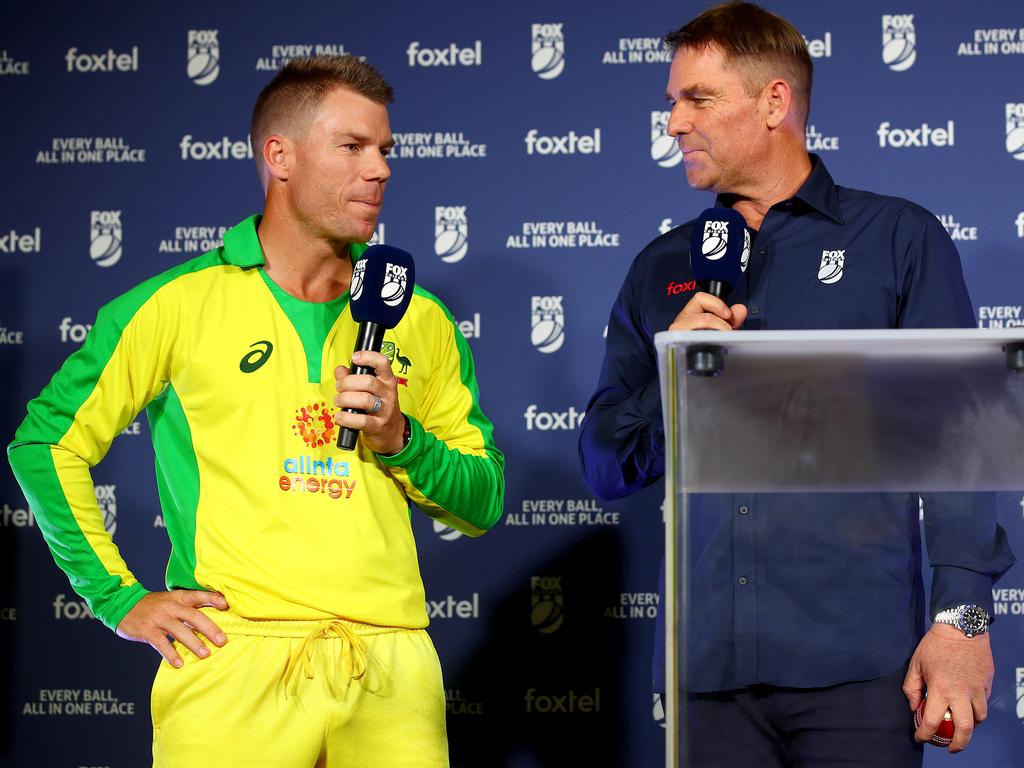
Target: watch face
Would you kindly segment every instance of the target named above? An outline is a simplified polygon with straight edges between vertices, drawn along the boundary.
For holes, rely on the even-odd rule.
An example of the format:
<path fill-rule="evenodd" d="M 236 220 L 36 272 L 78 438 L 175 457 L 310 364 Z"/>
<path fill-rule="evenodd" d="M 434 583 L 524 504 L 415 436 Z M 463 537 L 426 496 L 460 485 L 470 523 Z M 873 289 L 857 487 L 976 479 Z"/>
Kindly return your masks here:
<path fill-rule="evenodd" d="M 963 612 L 960 621 L 960 627 L 966 634 L 973 635 L 983 633 L 988 628 L 988 616 L 984 609 L 977 606 L 967 606 Z"/>

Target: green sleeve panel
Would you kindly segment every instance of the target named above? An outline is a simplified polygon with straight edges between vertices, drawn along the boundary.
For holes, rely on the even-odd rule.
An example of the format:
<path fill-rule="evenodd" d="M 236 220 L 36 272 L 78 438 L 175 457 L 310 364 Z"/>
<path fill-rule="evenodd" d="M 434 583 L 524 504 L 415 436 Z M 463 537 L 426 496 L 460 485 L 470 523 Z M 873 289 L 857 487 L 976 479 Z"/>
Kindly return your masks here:
<path fill-rule="evenodd" d="M 377 457 L 404 486 L 411 500 L 427 514 L 449 526 L 472 536 L 479 536 L 496 524 L 502 515 L 504 496 L 504 457 L 493 441 L 493 425 L 480 408 L 478 387 L 470 348 L 447 309 L 442 303 L 426 291 L 417 286 L 416 293 L 429 299 L 442 310 L 439 332 L 440 344 L 432 381 L 417 418 L 409 414 L 411 430 L 409 444 L 398 455 Z"/>
<path fill-rule="evenodd" d="M 160 291 L 181 275 L 221 263 L 215 251 L 144 282 L 101 308 L 83 346 L 69 357 L 37 398 L 28 403 L 28 413 L 7 450 L 10 462 L 57 564 L 67 573 L 73 587 L 102 622 L 112 629 L 146 592 L 131 573 L 104 527 L 89 469 L 105 456 L 112 441 L 166 385 L 173 362 L 177 320 L 169 303 L 160 301 Z"/>

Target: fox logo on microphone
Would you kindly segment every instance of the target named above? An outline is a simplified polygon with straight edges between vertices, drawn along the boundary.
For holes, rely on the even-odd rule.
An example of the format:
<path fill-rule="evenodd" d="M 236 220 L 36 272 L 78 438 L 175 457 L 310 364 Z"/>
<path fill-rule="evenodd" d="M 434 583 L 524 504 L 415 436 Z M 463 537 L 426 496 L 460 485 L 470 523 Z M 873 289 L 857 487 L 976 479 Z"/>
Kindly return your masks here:
<path fill-rule="evenodd" d="M 892 71 L 899 72 L 908 70 L 916 62 L 916 34 L 913 19 L 913 14 L 895 15 L 882 15 L 882 60 Z"/>
<path fill-rule="evenodd" d="M 564 71 L 565 63 L 565 43 L 562 29 L 563 23 L 532 24 L 531 66 L 533 71 L 539 78 L 547 80 L 556 78 Z"/>
<path fill-rule="evenodd" d="M 358 300 L 362 294 L 364 284 L 366 267 L 366 261 L 361 259 L 354 264 L 350 288 L 350 296 L 351 300 Z"/>
<path fill-rule="evenodd" d="M 728 244 L 728 222 L 711 219 L 705 222 L 702 244 L 702 253 L 705 258 L 711 261 L 720 260 L 726 253 Z"/>
<path fill-rule="evenodd" d="M 660 167 L 669 168 L 676 166 L 682 161 L 682 155 L 675 137 L 667 134 L 667 123 L 671 112 L 665 111 L 651 111 L 651 157 Z"/>
<path fill-rule="evenodd" d="M 194 84 L 201 86 L 209 85 L 216 80 L 219 74 L 219 53 L 218 30 L 188 30 L 187 74 Z"/>
<path fill-rule="evenodd" d="M 110 211 L 91 211 L 91 230 L 90 255 L 95 264 L 101 267 L 111 267 L 119 261 L 123 254 L 122 237 L 121 210 L 112 210 Z"/>
<path fill-rule="evenodd" d="M 465 206 L 435 206 L 435 252 L 445 263 L 454 263 L 460 261 L 468 254 L 468 220 Z"/>
<path fill-rule="evenodd" d="M 1006 149 L 1011 156 L 1019 160 L 1024 160 L 1024 103 L 1007 103 L 1005 107 L 1006 121 Z"/>
<path fill-rule="evenodd" d="M 537 350 L 543 353 L 552 353 L 560 349 L 564 342 L 565 335 L 564 330 L 565 317 L 562 302 L 564 296 L 533 296 L 531 303 L 532 324 L 531 329 L 531 342 Z"/>
<path fill-rule="evenodd" d="M 394 307 L 402 303 L 407 289 L 408 282 L 407 267 L 387 262 L 385 269 L 385 276 L 384 283 L 381 289 L 381 298 L 386 305 Z"/>

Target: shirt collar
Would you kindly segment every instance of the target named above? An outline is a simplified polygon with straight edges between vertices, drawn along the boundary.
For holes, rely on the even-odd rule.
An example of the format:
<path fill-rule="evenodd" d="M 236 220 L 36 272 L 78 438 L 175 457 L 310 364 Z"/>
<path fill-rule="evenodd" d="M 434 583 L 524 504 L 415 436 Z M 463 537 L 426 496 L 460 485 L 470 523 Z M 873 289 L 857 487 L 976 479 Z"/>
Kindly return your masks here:
<path fill-rule="evenodd" d="M 844 221 L 839 207 L 837 187 L 834 182 L 824 163 L 817 154 L 809 154 L 812 167 L 810 175 L 792 198 L 776 203 L 774 207 L 788 202 L 792 200 L 797 200 L 842 225 Z M 716 206 L 725 207 L 731 207 L 733 202 L 730 195 L 723 193 L 716 198 Z"/>
<path fill-rule="evenodd" d="M 224 258 L 227 263 L 244 268 L 262 266 L 266 263 L 257 232 L 259 224 L 262 218 L 261 214 L 254 214 L 228 230 L 224 236 Z M 349 252 L 353 263 L 360 259 L 368 246 L 354 243 L 350 245 Z"/>

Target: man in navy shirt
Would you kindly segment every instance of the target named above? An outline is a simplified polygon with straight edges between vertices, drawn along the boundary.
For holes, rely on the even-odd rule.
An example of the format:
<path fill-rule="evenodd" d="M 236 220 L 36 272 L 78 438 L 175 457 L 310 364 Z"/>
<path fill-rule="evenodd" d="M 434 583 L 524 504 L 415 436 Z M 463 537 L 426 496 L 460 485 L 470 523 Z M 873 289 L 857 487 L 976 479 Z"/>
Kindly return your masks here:
<path fill-rule="evenodd" d="M 921 742 L 933 736 L 948 706 L 957 730 L 949 751 L 963 750 L 986 713 L 994 666 L 986 630 L 992 614 L 991 584 L 1014 562 L 989 494 L 941 494 L 925 497 L 925 529 L 932 569 L 931 629 L 925 634 L 917 495 L 879 494 L 729 494 L 695 497 L 689 545 L 693 555 L 689 682 L 691 754 L 700 765 L 858 764 L 921 765 Z M 724 302 L 693 287 L 688 255 L 693 222 L 677 227 L 649 244 L 634 261 L 612 311 L 600 383 L 586 410 L 579 452 L 589 486 L 603 499 L 620 498 L 663 478 L 664 436 L 653 336 L 661 330 L 971 327 L 975 320 L 955 247 L 936 217 L 912 202 L 836 186 L 821 160 L 804 149 L 812 66 L 802 36 L 787 21 L 745 2 L 715 6 L 665 39 L 674 52 L 666 95 L 673 106 L 667 129 L 679 141 L 690 186 L 717 192 L 717 204 L 741 212 L 752 237 L 751 258 L 743 279 Z M 911 717 L 926 689 L 929 695 L 922 724 L 915 734 Z M 656 669 L 663 661 L 663 649 L 656 650 Z"/>

